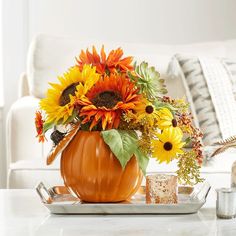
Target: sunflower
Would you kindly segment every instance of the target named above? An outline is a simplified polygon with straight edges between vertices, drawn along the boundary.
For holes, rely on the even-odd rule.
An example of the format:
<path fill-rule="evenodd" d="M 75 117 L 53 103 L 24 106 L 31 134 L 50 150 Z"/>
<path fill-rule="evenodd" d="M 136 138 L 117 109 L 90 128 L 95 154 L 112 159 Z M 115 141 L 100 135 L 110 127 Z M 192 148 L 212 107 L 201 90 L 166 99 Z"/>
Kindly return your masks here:
<path fill-rule="evenodd" d="M 158 119 L 158 114 L 156 109 L 153 104 L 146 99 L 144 99 L 139 103 L 138 103 L 134 110 L 136 112 L 137 120 L 138 122 L 145 123 L 149 124 L 149 126 L 153 126 L 155 121 L 159 120 Z"/>
<path fill-rule="evenodd" d="M 113 50 L 106 56 L 103 45 L 100 54 L 100 56 L 97 52 L 95 47 L 93 45 L 93 50 L 91 53 L 87 48 L 86 53 L 82 50 L 79 56 L 79 58 L 77 58 L 78 65 L 81 69 L 85 64 L 96 66 L 96 71 L 101 74 L 108 74 L 116 72 L 126 72 L 133 69 L 133 66 L 131 65 L 133 58 L 134 57 L 128 57 L 122 58 L 123 54 L 123 50 L 120 48 Z"/>
<path fill-rule="evenodd" d="M 161 164 L 164 161 L 168 163 L 178 156 L 178 154 L 180 154 L 184 153 L 182 149 L 182 148 L 185 144 L 182 140 L 182 132 L 178 131 L 179 128 L 168 127 L 170 128 L 165 128 L 161 134 L 157 133 L 158 140 L 152 140 L 153 154 L 153 156 L 157 158 Z"/>
<path fill-rule="evenodd" d="M 168 108 L 164 108 L 160 109 L 157 113 L 159 118 L 158 121 L 158 126 L 162 131 L 164 128 L 173 127 L 177 127 L 178 123 L 177 125 L 177 120 L 175 119 L 173 115 Z"/>
<path fill-rule="evenodd" d="M 136 103 L 140 101 L 141 95 L 138 94 L 138 90 L 134 87 L 136 86 L 124 75 L 112 74 L 109 76 L 105 76 L 105 79 L 100 79 L 86 95 L 86 98 L 80 99 L 80 105 L 84 105 L 83 106 L 80 112 L 80 116 L 84 118 L 82 124 L 86 123 L 91 122 L 90 127 L 91 131 L 95 125 L 102 124 L 102 129 L 105 130 L 105 129 L 118 128 L 120 120 L 122 114 L 131 110 L 135 108 Z"/>
<path fill-rule="evenodd" d="M 45 141 L 45 137 L 43 131 L 44 120 L 42 119 L 42 115 L 40 111 L 36 111 L 35 116 L 35 126 L 36 128 L 37 134 L 36 138 L 37 137 L 39 142 L 43 142 Z"/>
<path fill-rule="evenodd" d="M 60 84 L 50 83 L 53 88 L 48 89 L 46 98 L 42 99 L 40 102 L 40 108 L 46 112 L 47 117 L 46 122 L 49 123 L 53 123 L 57 124 L 60 123 L 64 123 L 71 117 L 75 107 L 75 99 L 71 99 L 76 97 L 77 99 L 84 95 L 99 79 L 100 75 L 96 73 L 96 68 L 89 65 L 85 65 L 80 72 L 79 66 L 75 66 L 69 69 L 70 70 L 61 77 L 58 77 Z"/>

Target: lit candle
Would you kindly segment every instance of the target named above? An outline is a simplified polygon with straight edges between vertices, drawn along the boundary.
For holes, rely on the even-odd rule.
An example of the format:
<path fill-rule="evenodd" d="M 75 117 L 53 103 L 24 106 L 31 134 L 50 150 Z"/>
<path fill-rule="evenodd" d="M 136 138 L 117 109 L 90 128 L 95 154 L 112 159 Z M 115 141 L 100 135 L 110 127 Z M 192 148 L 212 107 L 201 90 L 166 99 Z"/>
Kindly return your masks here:
<path fill-rule="evenodd" d="M 177 203 L 177 176 L 173 175 L 160 174 L 157 174 L 153 175 L 148 175 L 146 178 L 146 203 L 151 204 L 173 204 Z"/>

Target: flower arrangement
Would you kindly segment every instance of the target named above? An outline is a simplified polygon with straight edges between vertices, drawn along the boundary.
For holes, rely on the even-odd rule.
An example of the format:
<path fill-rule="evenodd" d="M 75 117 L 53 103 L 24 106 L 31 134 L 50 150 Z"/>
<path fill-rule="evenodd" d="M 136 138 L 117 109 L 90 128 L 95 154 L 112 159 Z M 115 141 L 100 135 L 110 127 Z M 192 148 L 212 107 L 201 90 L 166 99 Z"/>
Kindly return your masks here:
<path fill-rule="evenodd" d="M 154 67 L 149 67 L 147 62 L 142 62 L 141 64 L 133 63 L 133 57 L 123 57 L 123 50 L 120 48 L 112 50 L 107 56 L 103 46 L 100 53 L 93 47 L 92 51 L 82 51 L 76 60 L 76 64 L 69 69 L 64 75 L 58 77 L 59 83 L 50 83 L 51 87 L 47 92 L 47 96 L 40 101 L 40 111 L 37 111 L 35 120 L 37 135 L 40 143 L 45 141 L 45 133 L 53 127 L 62 126 L 65 128 L 63 132 L 56 130 L 52 133 L 51 138 L 56 146 L 64 139 L 69 131 L 73 128 L 75 124 L 79 125 L 79 130 L 91 131 L 100 131 L 104 141 L 109 147 L 124 168 L 134 154 L 144 174 L 150 158 L 154 158 L 161 163 L 164 162 L 168 163 L 175 159 L 178 161 L 178 169 L 177 173 L 180 181 L 188 184 L 192 184 L 201 181 L 199 171 L 202 161 L 201 141 L 202 133 L 192 125 L 192 117 L 188 110 L 188 104 L 182 99 L 172 99 L 164 95 L 167 91 L 164 81 Z M 185 148 L 190 144 L 192 145 L 190 149 Z"/>

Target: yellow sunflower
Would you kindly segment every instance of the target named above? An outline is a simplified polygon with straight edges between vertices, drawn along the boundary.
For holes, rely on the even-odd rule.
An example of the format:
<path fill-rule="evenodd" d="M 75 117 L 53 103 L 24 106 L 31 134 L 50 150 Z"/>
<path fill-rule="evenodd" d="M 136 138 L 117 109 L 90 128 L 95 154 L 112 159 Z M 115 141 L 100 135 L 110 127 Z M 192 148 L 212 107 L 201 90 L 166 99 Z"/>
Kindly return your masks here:
<path fill-rule="evenodd" d="M 140 101 L 141 95 L 138 94 L 138 90 L 136 89 L 134 84 L 124 75 L 115 74 L 111 74 L 111 75 L 99 80 L 88 92 L 85 97 L 79 100 L 79 105 L 83 106 L 80 112 L 80 115 L 83 119 L 82 124 L 90 123 L 90 130 L 92 130 L 94 126 L 98 125 L 97 129 L 104 129 L 118 128 L 122 114 L 126 113 L 134 109 L 136 104 Z"/>
<path fill-rule="evenodd" d="M 162 133 L 160 135 L 158 132 L 157 136 L 158 140 L 152 140 L 153 155 L 160 163 L 164 162 L 168 163 L 178 156 L 178 154 L 182 154 L 183 152 L 182 148 L 185 144 L 186 143 L 181 141 L 183 136 L 181 130 L 180 132 L 178 127 L 176 128 L 170 127 L 165 129 L 164 129 Z"/>
<path fill-rule="evenodd" d="M 99 79 L 100 75 L 96 73 L 96 68 L 89 65 L 84 65 L 81 72 L 79 67 L 75 66 L 71 68 L 62 76 L 58 77 L 60 83 L 56 84 L 57 83 L 50 83 L 52 88 L 48 89 L 46 98 L 42 99 L 40 102 L 40 108 L 45 111 L 47 116 L 46 123 L 51 123 L 51 122 L 56 124 L 61 123 L 65 123 L 72 114 L 74 110 L 75 104 L 75 97 L 79 98 L 85 94 Z"/>
<path fill-rule="evenodd" d="M 158 115 L 158 126 L 162 131 L 164 128 L 173 127 L 177 127 L 178 123 L 177 125 L 177 120 L 175 119 L 173 115 L 168 108 L 164 108 L 160 109 L 157 113 Z"/>
<path fill-rule="evenodd" d="M 144 99 L 139 103 L 138 103 L 134 110 L 136 112 L 137 120 L 138 122 L 150 124 L 148 125 L 153 126 L 155 121 L 159 120 L 158 119 L 158 114 L 156 109 L 153 104 L 146 99 Z"/>

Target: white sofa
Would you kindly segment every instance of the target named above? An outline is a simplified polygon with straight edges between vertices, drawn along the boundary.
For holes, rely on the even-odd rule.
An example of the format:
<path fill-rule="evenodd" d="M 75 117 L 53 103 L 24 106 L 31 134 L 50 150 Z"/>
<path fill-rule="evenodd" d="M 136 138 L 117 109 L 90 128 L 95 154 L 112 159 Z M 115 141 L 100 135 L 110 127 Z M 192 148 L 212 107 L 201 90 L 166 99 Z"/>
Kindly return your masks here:
<path fill-rule="evenodd" d="M 81 42 L 78 40 L 44 35 L 40 35 L 35 38 L 30 47 L 28 56 L 27 71 L 20 77 L 20 86 L 21 96 L 12 106 L 9 112 L 7 122 L 7 155 L 8 181 L 7 186 L 10 188 L 31 188 L 35 186 L 37 182 L 42 181 L 48 185 L 58 185 L 63 184 L 59 171 L 60 159 L 59 157 L 52 166 L 46 166 L 46 157 L 51 145 L 49 141 L 42 145 L 37 142 L 34 124 L 34 117 L 35 111 L 38 107 L 39 98 L 43 97 L 48 85 L 48 81 L 55 81 L 58 75 L 62 73 L 75 62 L 74 58 L 80 53 L 80 50 L 91 46 L 95 42 Z M 144 60 L 148 61 L 150 65 L 154 65 L 166 81 L 169 93 L 173 97 L 183 97 L 185 91 L 180 79 L 176 78 L 169 78 L 167 71 L 168 65 L 172 56 L 176 53 L 188 53 L 196 55 L 209 55 L 219 57 L 225 57 L 236 58 L 236 39 L 231 41 L 213 42 L 188 45 L 162 45 L 115 43 L 111 43 L 103 42 L 107 50 L 112 48 L 121 46 L 127 55 L 134 55 L 137 60 Z M 214 187 L 224 186 L 229 185 L 230 179 L 230 172 L 232 163 L 236 158 L 236 153 L 232 150 L 217 157 L 204 165 L 201 172 L 203 177 L 207 178 Z M 153 159 L 148 166 L 148 172 L 172 172 L 176 170 L 176 164 L 166 165 L 159 165 Z M 102 43 L 96 42 L 96 46 L 101 47 Z"/>

